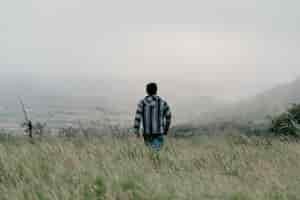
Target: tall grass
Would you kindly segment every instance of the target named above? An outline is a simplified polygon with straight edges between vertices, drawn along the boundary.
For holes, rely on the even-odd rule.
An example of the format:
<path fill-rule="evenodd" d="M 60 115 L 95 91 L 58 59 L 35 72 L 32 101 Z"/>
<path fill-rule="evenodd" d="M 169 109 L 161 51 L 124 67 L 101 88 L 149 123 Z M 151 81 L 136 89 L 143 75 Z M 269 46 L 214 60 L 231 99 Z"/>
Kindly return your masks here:
<path fill-rule="evenodd" d="M 295 142 L 283 142 L 277 139 L 233 135 L 229 136 L 204 136 L 182 139 L 167 138 L 167 143 L 160 153 L 153 152 L 145 147 L 141 141 L 134 138 L 124 138 L 120 139 L 111 137 L 79 138 L 40 138 L 32 143 L 25 138 L 17 137 L 2 138 L 0 144 L 0 200 L 7 200 L 157 200 L 169 200 L 173 199 L 184 200 L 220 199 L 229 200 L 295 200 L 300 199 L 300 144 Z"/>

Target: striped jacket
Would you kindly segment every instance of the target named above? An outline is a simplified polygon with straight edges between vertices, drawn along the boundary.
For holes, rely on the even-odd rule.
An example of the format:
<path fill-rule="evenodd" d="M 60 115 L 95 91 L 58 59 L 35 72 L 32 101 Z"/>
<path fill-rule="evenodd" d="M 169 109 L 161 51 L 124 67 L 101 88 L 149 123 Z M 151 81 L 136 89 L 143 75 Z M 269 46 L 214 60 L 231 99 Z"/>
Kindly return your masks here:
<path fill-rule="evenodd" d="M 142 123 L 142 125 L 144 134 L 167 134 L 168 131 L 171 124 L 171 113 L 170 108 L 166 101 L 164 101 L 161 97 L 157 96 L 146 96 L 145 98 L 138 103 L 135 119 L 134 124 L 134 128 L 137 134 L 139 131 Z"/>

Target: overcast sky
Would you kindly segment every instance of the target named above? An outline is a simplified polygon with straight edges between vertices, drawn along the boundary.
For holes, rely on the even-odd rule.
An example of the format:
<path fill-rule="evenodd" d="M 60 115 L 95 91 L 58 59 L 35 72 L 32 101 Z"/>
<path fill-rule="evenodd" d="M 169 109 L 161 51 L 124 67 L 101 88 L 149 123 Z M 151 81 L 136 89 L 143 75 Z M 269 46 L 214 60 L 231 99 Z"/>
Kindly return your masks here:
<path fill-rule="evenodd" d="M 108 1 L 90 0 L 10 0 L 0 2 L 0 79 L 9 81 L 13 85 L 14 79 L 35 80 L 42 82 L 70 80 L 70 81 L 83 80 L 129 80 L 133 83 L 142 83 L 152 80 L 157 81 L 162 84 L 170 85 L 175 89 L 201 85 L 202 92 L 206 95 L 216 95 L 202 90 L 222 91 L 222 95 L 229 95 L 236 98 L 254 94 L 281 83 L 293 80 L 300 74 L 300 14 L 299 10 L 300 2 L 296 0 L 194 0 L 150 0 L 112 0 Z"/>

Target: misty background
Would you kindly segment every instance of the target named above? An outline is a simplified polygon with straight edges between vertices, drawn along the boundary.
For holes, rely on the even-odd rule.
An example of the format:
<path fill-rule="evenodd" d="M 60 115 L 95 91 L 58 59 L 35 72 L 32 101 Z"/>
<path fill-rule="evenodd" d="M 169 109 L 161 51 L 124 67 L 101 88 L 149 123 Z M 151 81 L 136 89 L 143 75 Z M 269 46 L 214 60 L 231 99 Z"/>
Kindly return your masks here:
<path fill-rule="evenodd" d="M 23 116 L 17 97 L 22 97 L 33 119 L 48 120 L 52 126 L 62 126 L 76 120 L 100 120 L 103 116 L 112 115 L 129 123 L 133 116 L 137 101 L 144 96 L 144 87 L 147 82 L 154 81 L 160 85 L 159 94 L 167 99 L 172 107 L 176 123 L 186 122 L 197 119 L 226 106 L 250 99 L 279 85 L 292 83 L 300 73 L 300 59 L 298 54 L 300 46 L 299 1 L 293 0 L 233 0 L 223 1 L 219 0 L 203 1 L 138 1 L 54 0 L 9 0 L 11 1 L 0 1 L 0 128 L 17 127 Z"/>

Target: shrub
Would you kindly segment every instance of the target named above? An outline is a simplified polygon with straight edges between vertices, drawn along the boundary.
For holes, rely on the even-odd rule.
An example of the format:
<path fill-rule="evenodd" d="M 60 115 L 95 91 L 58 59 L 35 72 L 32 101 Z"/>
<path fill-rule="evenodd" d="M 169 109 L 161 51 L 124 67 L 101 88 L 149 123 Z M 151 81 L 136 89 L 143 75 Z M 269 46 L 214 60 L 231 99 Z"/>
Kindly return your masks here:
<path fill-rule="evenodd" d="M 288 110 L 288 112 L 291 116 L 294 121 L 299 124 L 300 124 L 300 104 L 293 104 Z"/>
<path fill-rule="evenodd" d="M 295 126 L 294 125 L 293 120 L 289 114 L 288 113 L 284 113 L 272 119 L 271 131 L 275 133 L 276 134 L 281 135 L 279 134 L 288 135 L 293 135 L 293 136 L 297 135 L 297 130 Z"/>
<path fill-rule="evenodd" d="M 283 135 L 300 136 L 299 134 L 300 114 L 300 104 L 293 104 L 287 111 L 287 112 L 280 114 L 280 115 L 273 118 L 271 118 L 271 131 L 278 135 Z"/>

